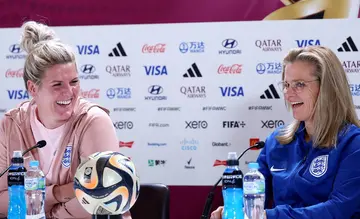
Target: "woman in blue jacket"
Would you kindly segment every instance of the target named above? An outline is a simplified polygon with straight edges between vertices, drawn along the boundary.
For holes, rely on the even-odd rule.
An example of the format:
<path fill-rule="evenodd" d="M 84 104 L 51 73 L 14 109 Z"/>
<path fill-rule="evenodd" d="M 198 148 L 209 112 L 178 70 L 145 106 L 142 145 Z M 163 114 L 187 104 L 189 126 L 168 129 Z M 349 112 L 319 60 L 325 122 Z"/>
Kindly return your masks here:
<path fill-rule="evenodd" d="M 297 48 L 290 51 L 284 60 L 284 70 L 282 76 L 282 80 L 279 84 L 285 96 L 286 104 L 293 114 L 294 120 L 291 124 L 279 128 L 267 137 L 264 148 L 258 158 L 260 169 L 266 179 L 266 198 L 264 218 L 271 219 L 316 219 L 320 218 L 331 219 L 341 219 L 360 218 L 360 124 L 358 120 L 352 98 L 351 90 L 360 89 L 360 85 L 350 89 L 346 74 L 339 59 L 331 50 L 322 46 Z M 211 214 L 211 219 L 221 218 L 222 206 Z"/>

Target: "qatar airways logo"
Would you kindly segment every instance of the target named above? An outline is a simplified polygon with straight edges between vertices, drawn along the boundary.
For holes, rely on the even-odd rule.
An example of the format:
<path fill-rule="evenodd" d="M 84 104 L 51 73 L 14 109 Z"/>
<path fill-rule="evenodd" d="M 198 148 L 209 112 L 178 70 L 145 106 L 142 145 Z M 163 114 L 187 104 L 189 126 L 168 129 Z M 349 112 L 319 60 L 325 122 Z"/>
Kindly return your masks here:
<path fill-rule="evenodd" d="M 235 64 L 227 66 L 222 64 L 218 67 L 218 74 L 240 74 L 242 71 L 242 65 L 240 64 Z"/>
<path fill-rule="evenodd" d="M 8 78 L 22 78 L 23 76 L 23 68 L 21 68 L 16 70 L 8 69 L 5 73 L 5 77 Z"/>
<path fill-rule="evenodd" d="M 157 43 L 159 44 L 151 45 L 145 44 L 142 49 L 142 53 L 164 53 L 166 49 L 166 44 L 161 43 Z"/>
<path fill-rule="evenodd" d="M 81 90 L 80 93 L 83 98 L 94 99 L 98 99 L 100 95 L 100 89 L 92 89 L 88 90 Z"/>

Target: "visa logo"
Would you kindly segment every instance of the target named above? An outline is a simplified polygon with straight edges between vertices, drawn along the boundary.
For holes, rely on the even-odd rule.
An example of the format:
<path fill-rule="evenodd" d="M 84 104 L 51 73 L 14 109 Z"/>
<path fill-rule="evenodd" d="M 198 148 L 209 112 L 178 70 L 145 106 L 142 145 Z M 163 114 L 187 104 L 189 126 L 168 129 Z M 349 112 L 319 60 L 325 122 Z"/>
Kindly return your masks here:
<path fill-rule="evenodd" d="M 296 40 L 298 47 L 302 47 L 311 46 L 320 45 L 320 41 L 319 39 L 315 40 L 311 39 L 312 40 Z"/>
<path fill-rule="evenodd" d="M 29 95 L 27 91 L 25 90 L 7 90 L 9 97 L 9 99 L 29 99 Z"/>
<path fill-rule="evenodd" d="M 80 55 L 89 55 L 100 54 L 98 45 L 77 45 L 77 48 Z"/>
<path fill-rule="evenodd" d="M 148 75 L 168 75 L 166 66 L 161 66 L 157 65 L 159 66 L 144 66 L 146 74 L 146 75 L 150 76 Z"/>
<path fill-rule="evenodd" d="M 222 96 L 244 96 L 243 87 L 239 86 L 241 87 L 220 87 L 221 92 Z"/>

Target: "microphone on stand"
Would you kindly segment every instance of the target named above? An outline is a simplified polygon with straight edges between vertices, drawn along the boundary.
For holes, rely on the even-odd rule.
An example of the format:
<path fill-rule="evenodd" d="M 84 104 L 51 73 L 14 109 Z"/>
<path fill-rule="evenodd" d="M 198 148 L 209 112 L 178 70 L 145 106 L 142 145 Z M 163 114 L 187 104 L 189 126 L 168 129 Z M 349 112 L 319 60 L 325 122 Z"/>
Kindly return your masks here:
<path fill-rule="evenodd" d="M 29 152 L 30 151 L 36 148 L 41 148 L 45 146 L 47 145 L 45 144 L 47 144 L 45 140 L 40 140 L 42 141 L 37 142 L 37 144 L 32 147 L 31 147 L 23 152 L 22 155 L 23 156 Z M 11 165 L 11 163 L 0 175 L 1 178 L 9 169 Z"/>
<path fill-rule="evenodd" d="M 208 195 L 204 208 L 201 218 L 202 219 L 208 219 L 209 217 L 210 211 L 211 209 L 214 196 L 214 193 L 216 188 L 221 181 L 222 179 L 222 177 L 220 177 L 220 178 L 214 185 Z M 258 142 L 244 151 L 242 153 L 237 159 L 239 161 L 242 156 L 249 150 L 254 149 L 261 149 L 265 146 L 265 142 L 261 141 Z"/>

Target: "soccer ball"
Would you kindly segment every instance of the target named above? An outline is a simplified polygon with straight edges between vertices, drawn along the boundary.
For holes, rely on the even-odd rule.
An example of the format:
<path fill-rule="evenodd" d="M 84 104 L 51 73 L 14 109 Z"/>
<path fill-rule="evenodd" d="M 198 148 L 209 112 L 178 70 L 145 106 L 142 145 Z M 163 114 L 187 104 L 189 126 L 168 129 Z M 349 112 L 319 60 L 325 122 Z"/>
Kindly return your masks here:
<path fill-rule="evenodd" d="M 118 215 L 127 212 L 135 203 L 138 197 L 140 188 L 139 177 L 137 176 L 134 164 L 129 158 L 118 152 L 106 151 L 108 152 L 100 152 L 90 155 L 87 160 L 81 162 L 76 171 L 74 181 L 74 188 L 76 197 L 86 211 L 93 215 Z"/>

